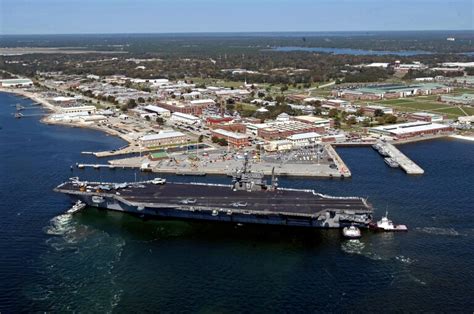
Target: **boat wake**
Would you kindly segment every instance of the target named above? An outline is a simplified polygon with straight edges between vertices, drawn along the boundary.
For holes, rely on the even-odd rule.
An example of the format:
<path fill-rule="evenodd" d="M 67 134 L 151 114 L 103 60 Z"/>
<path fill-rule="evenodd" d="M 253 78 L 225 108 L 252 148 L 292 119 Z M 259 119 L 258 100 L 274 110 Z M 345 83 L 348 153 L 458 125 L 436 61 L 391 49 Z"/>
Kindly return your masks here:
<path fill-rule="evenodd" d="M 27 296 L 35 302 L 39 308 L 55 312 L 73 311 L 82 312 L 112 312 L 119 302 L 123 293 L 117 282 L 118 276 L 116 266 L 120 261 L 122 253 L 126 243 L 120 236 L 113 236 L 102 230 L 97 229 L 82 223 L 67 213 L 53 218 L 48 226 L 43 229 L 45 233 L 52 236 L 46 240 L 47 249 L 45 253 L 40 256 L 40 276 L 44 277 L 40 284 L 36 284 L 25 288 Z"/>
<path fill-rule="evenodd" d="M 395 259 L 404 264 L 409 265 L 410 265 L 417 261 L 416 260 L 409 257 L 406 257 L 402 255 L 398 256 L 396 256 Z"/>
<path fill-rule="evenodd" d="M 461 236 L 461 234 L 459 232 L 452 228 L 448 228 L 428 227 L 424 227 L 422 228 L 416 228 L 416 230 L 421 232 L 433 235 L 456 236 Z"/>
<path fill-rule="evenodd" d="M 342 242 L 341 247 L 342 251 L 348 254 L 352 254 L 359 255 L 366 257 L 373 260 L 382 260 L 383 258 L 379 255 L 369 251 L 366 249 L 366 245 L 364 243 L 357 239 L 351 239 L 353 240 L 349 240 Z"/>

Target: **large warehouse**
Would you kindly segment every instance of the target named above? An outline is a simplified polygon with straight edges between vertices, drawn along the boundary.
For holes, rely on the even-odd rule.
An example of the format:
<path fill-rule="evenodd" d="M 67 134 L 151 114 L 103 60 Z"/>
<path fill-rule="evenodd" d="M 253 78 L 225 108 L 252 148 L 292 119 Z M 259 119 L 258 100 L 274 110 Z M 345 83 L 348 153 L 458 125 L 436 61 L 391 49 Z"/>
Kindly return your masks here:
<path fill-rule="evenodd" d="M 397 124 L 374 127 L 369 129 L 369 132 L 393 137 L 399 139 L 404 139 L 418 136 L 431 135 L 437 135 L 452 132 L 454 129 L 450 126 L 442 124 L 423 121 L 415 121 L 417 122 L 412 122 Z"/>

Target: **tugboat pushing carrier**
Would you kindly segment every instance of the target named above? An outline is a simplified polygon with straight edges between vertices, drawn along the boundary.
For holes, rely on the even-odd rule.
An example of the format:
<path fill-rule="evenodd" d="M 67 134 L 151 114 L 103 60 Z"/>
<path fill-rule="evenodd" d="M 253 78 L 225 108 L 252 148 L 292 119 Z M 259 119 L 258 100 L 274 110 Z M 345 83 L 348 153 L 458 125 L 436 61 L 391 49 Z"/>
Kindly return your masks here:
<path fill-rule="evenodd" d="M 232 185 L 226 185 L 203 183 L 174 183 L 163 181 L 163 184 L 157 184 L 154 180 L 130 183 L 109 183 L 80 181 L 76 176 L 56 187 L 55 191 L 69 195 L 73 202 L 80 200 L 89 206 L 128 213 L 149 218 L 196 220 L 250 224 L 273 225 L 318 228 L 342 228 L 347 226 L 368 227 L 372 219 L 373 209 L 366 199 L 359 197 L 336 197 L 324 195 L 311 190 L 280 188 L 277 183 L 277 179 L 274 174 L 269 185 L 261 173 L 252 172 L 246 156 L 242 169 L 236 170 L 233 176 Z"/>

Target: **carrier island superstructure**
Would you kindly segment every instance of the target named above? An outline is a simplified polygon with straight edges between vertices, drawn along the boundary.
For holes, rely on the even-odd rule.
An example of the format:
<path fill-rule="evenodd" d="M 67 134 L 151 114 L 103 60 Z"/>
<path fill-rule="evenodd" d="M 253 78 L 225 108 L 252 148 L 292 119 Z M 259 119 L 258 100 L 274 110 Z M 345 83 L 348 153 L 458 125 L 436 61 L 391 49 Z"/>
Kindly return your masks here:
<path fill-rule="evenodd" d="M 81 181 L 76 177 L 55 187 L 55 191 L 69 195 L 73 201 L 80 201 L 92 207 L 129 213 L 145 218 L 177 219 L 236 223 L 319 228 L 340 228 L 350 225 L 355 225 L 364 228 L 369 226 L 372 218 L 373 209 L 366 199 L 359 197 L 337 197 L 320 194 L 312 190 L 292 189 L 278 187 L 277 179 L 273 174 L 270 185 L 264 179 L 262 174 L 250 171 L 250 166 L 246 158 L 243 167 L 234 173 L 231 185 L 200 183 L 174 183 L 157 180 L 127 183 L 110 183 Z"/>

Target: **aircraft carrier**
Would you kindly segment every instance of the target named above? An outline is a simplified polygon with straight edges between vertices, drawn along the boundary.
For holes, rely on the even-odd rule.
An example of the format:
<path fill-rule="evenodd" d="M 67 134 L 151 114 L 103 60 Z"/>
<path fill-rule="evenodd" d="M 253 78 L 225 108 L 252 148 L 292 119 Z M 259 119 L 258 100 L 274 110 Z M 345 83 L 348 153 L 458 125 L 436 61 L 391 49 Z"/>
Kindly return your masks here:
<path fill-rule="evenodd" d="M 246 158 L 243 168 L 235 172 L 231 185 L 225 185 L 202 183 L 177 183 L 167 182 L 163 179 L 129 183 L 109 183 L 80 181 L 76 176 L 56 187 L 55 191 L 69 195 L 74 202 L 81 201 L 89 206 L 133 214 L 143 218 L 195 220 L 249 224 L 274 225 L 317 228 L 340 228 L 350 225 L 367 228 L 371 222 L 373 209 L 366 199 L 359 197 L 337 197 L 320 194 L 312 190 L 290 189 L 278 187 L 277 178 L 272 176 L 270 185 L 265 181 L 262 174 L 251 171 Z"/>

